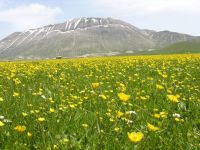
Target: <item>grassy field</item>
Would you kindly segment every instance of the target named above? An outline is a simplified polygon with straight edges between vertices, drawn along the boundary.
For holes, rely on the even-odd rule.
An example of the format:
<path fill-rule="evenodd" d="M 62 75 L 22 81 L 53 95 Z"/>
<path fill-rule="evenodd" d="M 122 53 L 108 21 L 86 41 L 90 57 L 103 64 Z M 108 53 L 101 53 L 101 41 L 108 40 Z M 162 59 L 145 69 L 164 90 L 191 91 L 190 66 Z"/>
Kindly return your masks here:
<path fill-rule="evenodd" d="M 108 150 L 117 149 L 137 149 L 141 150 L 145 149 L 167 149 L 196 150 L 200 148 L 200 55 L 164 55 L 162 56 L 140 56 L 93 58 L 40 61 L 26 62 L 4 62 L 0 63 L 0 149 L 4 149 L 8 150 L 15 149 L 19 150 L 28 149 L 50 150 L 51 149 L 86 149 L 91 150 L 98 149 Z"/>

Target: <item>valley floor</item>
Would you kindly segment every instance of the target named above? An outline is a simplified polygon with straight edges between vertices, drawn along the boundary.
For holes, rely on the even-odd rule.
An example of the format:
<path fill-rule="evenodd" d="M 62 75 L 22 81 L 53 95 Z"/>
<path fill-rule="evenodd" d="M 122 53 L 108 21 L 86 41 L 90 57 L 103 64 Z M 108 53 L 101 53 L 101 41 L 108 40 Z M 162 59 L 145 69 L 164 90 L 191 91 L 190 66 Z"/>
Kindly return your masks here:
<path fill-rule="evenodd" d="M 92 58 L 69 59 L 59 60 L 4 62 L 0 62 L 0 149 L 76 149 L 148 149 L 200 149 L 200 55 L 173 55 L 151 56 L 131 56 Z"/>

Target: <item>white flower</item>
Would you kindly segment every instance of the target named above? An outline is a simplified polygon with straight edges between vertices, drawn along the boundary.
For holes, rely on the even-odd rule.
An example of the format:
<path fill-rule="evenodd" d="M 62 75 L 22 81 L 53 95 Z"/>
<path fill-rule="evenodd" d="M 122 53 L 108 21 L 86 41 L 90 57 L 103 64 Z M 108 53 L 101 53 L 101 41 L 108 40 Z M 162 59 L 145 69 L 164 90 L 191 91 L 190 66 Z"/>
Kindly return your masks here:
<path fill-rule="evenodd" d="M 175 113 L 174 112 L 173 117 L 178 118 L 182 117 L 181 116 L 180 114 Z"/>
<path fill-rule="evenodd" d="M 132 120 L 128 120 L 127 123 L 128 124 L 132 124 L 134 122 Z"/>
<path fill-rule="evenodd" d="M 4 119 L 3 122 L 7 123 L 11 123 L 13 121 L 6 119 Z"/>
<path fill-rule="evenodd" d="M 128 112 L 126 113 L 131 115 L 132 114 L 136 114 L 136 112 L 134 111 L 126 111 Z"/>
<path fill-rule="evenodd" d="M 42 98 L 45 99 L 46 99 L 46 96 L 45 95 L 41 95 Z"/>
<path fill-rule="evenodd" d="M 5 117 L 4 116 L 0 116 L 0 119 L 4 119 Z"/>

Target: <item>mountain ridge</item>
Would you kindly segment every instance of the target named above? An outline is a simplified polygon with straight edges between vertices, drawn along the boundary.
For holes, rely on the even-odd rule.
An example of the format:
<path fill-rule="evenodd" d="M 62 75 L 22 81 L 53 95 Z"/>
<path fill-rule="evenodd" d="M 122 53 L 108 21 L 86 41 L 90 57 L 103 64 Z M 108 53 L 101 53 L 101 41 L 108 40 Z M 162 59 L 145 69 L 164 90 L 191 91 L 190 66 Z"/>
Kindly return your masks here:
<path fill-rule="evenodd" d="M 133 53 L 139 51 L 152 49 L 152 50 L 170 45 L 179 42 L 190 41 L 195 39 L 199 37 L 167 31 L 157 31 L 145 29 L 141 29 L 119 19 L 107 18 L 92 17 L 88 18 L 83 17 L 65 21 L 64 23 L 60 23 L 52 25 L 49 25 L 34 29 L 32 29 L 22 32 L 16 32 L 1 40 L 0 43 L 0 58 L 6 58 L 13 59 L 17 58 L 34 59 L 53 58 L 57 56 L 70 57 L 78 57 L 88 55 L 101 54 L 99 55 L 109 54 L 116 54 L 125 53 L 128 51 Z"/>

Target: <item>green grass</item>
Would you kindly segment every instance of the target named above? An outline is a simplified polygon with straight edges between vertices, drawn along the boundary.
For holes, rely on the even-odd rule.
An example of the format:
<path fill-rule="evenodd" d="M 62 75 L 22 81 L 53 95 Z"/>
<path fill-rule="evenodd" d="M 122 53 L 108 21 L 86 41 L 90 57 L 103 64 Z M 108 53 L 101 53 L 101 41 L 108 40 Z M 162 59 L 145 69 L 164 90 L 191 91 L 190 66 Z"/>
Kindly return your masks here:
<path fill-rule="evenodd" d="M 26 62 L 0 62 L 0 149 L 60 149 L 120 149 L 200 149 L 200 122 L 199 118 L 200 114 L 200 55 L 164 55 L 162 56 L 140 56 L 96 58 L 57 60 Z M 130 141 L 127 135 L 128 132 L 141 132 L 144 136 L 142 140 L 136 143 Z M 147 122 L 160 129 L 157 131 L 150 131 L 147 127 Z M 124 93 L 130 98 L 126 101 L 122 101 L 118 95 L 120 93 Z M 173 95 L 177 98 L 176 102 L 170 101 L 169 95 Z M 18 125 L 27 127 L 25 130 L 15 130 Z M 91 83 L 97 83 L 97 87 L 93 87 Z M 38 121 L 38 118 L 44 118 L 44 121 Z M 163 87 L 160 90 L 158 84 Z"/>

